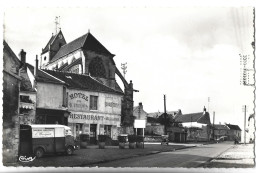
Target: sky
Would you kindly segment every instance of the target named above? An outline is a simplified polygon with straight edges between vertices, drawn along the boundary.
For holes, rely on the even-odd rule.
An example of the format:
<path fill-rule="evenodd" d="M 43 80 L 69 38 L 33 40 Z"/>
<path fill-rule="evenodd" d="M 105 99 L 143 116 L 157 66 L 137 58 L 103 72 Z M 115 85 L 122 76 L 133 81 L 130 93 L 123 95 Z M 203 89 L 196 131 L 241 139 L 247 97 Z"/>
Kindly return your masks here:
<path fill-rule="evenodd" d="M 90 31 L 111 53 L 115 54 L 114 60 L 118 69 L 122 72 L 121 63 L 127 63 L 127 72 L 125 77 L 128 82 L 132 79 L 135 89 L 140 91 L 134 93 L 134 105 L 142 102 L 145 112 L 164 112 L 163 95 L 166 94 L 166 105 L 167 111 L 181 110 L 183 114 L 202 112 L 204 105 L 210 113 L 212 122 L 213 110 L 215 114 L 215 123 L 229 123 L 239 125 L 243 130 L 244 114 L 241 107 L 246 104 L 248 108 L 247 117 L 254 112 L 254 87 L 240 85 L 240 55 L 250 55 L 251 61 L 247 68 L 253 68 L 253 49 L 250 43 L 254 42 L 253 7 L 228 6 L 224 7 L 216 6 L 207 7 L 203 6 L 163 6 L 159 7 L 153 6 L 118 6 L 101 7 L 33 7 L 5 8 L 3 18 L 3 36 L 16 55 L 23 49 L 27 52 L 27 62 L 33 65 L 36 55 L 40 56 L 41 50 L 46 45 L 55 29 L 55 17 L 60 15 L 60 26 L 65 38 L 68 43 Z M 124 88 L 118 77 L 117 82 Z"/>

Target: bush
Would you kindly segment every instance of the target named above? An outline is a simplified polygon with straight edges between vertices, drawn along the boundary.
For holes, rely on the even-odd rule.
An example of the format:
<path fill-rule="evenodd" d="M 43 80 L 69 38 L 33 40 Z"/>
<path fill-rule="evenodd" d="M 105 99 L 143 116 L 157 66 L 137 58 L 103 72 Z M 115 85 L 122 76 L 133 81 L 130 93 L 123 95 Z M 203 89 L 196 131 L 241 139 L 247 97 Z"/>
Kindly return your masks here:
<path fill-rule="evenodd" d="M 118 136 L 118 141 L 121 143 L 125 143 L 126 141 L 127 136 Z"/>
<path fill-rule="evenodd" d="M 128 139 L 129 143 L 137 142 L 136 141 L 136 135 L 128 135 Z"/>
<path fill-rule="evenodd" d="M 98 135 L 98 141 L 101 142 L 106 142 L 107 136 L 108 135 Z"/>

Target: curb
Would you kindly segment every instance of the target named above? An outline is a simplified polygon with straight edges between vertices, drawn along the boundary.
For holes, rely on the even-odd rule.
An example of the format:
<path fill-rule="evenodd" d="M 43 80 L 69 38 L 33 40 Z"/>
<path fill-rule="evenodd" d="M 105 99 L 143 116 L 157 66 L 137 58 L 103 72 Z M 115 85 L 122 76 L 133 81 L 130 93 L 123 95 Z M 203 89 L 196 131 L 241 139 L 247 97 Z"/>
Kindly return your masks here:
<path fill-rule="evenodd" d="M 152 151 L 148 153 L 143 153 L 130 156 L 122 158 L 117 158 L 110 160 L 103 160 L 92 163 L 86 164 L 75 165 L 71 167 L 86 167 L 84 166 L 94 167 L 95 164 L 107 163 L 108 162 L 115 161 L 119 160 L 132 158 L 151 155 L 162 153 L 165 152 L 171 152 L 171 151 L 173 152 L 178 150 L 182 150 L 184 149 L 198 147 L 196 146 L 185 146 L 181 148 L 172 149 L 174 150 L 160 151 Z"/>

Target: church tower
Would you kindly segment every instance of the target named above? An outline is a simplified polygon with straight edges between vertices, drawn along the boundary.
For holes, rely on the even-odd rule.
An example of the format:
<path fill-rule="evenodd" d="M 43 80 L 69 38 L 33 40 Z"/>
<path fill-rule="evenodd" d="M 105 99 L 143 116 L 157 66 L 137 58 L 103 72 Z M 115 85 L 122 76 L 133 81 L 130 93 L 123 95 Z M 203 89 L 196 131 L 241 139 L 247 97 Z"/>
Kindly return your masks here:
<path fill-rule="evenodd" d="M 40 67 L 41 69 L 45 69 L 46 67 L 53 58 L 55 56 L 62 46 L 66 44 L 66 41 L 61 30 L 55 35 L 52 34 L 52 35 L 46 46 L 42 50 L 40 61 Z"/>

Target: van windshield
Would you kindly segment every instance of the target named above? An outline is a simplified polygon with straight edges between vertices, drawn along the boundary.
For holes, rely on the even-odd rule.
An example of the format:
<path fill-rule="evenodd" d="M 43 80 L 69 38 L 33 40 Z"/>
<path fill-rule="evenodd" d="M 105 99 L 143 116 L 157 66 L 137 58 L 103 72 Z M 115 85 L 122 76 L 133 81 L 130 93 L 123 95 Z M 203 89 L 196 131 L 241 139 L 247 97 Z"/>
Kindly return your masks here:
<path fill-rule="evenodd" d="M 68 135 L 72 136 L 72 131 L 70 129 L 66 129 L 65 132 L 65 136 L 70 136 Z"/>

